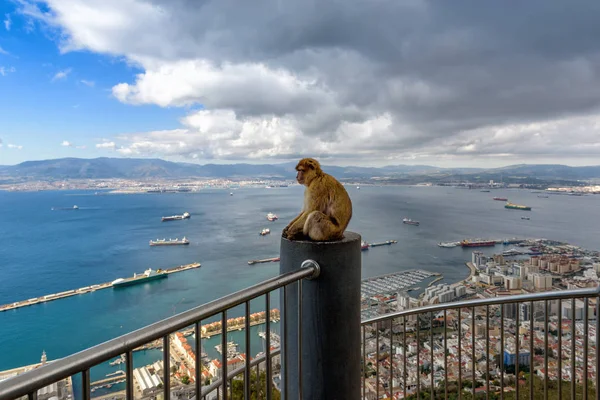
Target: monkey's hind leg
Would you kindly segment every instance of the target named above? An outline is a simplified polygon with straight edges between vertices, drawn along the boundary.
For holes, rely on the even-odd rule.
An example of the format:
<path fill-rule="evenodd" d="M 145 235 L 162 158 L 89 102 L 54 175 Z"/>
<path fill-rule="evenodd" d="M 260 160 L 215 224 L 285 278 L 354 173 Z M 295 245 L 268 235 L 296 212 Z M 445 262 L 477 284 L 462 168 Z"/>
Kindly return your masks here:
<path fill-rule="evenodd" d="M 324 241 L 341 239 L 343 232 L 340 232 L 340 227 L 332 221 L 330 217 L 318 211 L 313 211 L 308 216 L 303 229 L 303 233 L 311 239 L 315 241 Z"/>

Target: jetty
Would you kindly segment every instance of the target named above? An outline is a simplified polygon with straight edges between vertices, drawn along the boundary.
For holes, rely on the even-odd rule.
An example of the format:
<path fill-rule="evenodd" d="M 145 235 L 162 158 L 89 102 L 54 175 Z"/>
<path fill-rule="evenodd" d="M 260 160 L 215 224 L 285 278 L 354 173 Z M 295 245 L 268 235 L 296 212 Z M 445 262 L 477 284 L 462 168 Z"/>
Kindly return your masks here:
<path fill-rule="evenodd" d="M 251 265 L 259 263 L 275 262 L 279 262 L 280 261 L 280 257 L 275 257 L 271 258 L 255 260 L 252 260 L 248 261 L 248 264 Z"/>
<path fill-rule="evenodd" d="M 96 284 L 62 292 L 29 299 L 3 305 L 0 305 L 0 312 L 38 304 L 73 296 L 92 292 L 112 287 L 112 282 L 106 282 L 104 283 Z M 168 274 L 180 272 L 191 269 L 199 268 L 202 265 L 199 263 L 187 264 L 163 270 Z"/>

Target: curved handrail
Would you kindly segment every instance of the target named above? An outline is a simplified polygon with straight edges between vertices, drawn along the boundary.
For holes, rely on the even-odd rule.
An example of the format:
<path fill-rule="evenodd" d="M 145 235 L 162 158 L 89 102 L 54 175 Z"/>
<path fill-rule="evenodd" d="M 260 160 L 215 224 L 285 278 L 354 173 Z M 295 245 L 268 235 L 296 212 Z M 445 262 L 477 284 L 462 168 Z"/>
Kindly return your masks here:
<path fill-rule="evenodd" d="M 466 307 L 475 307 L 491 305 L 512 304 L 511 303 L 551 300 L 557 300 L 600 296 L 600 286 L 594 288 L 566 290 L 519 295 L 497 297 L 486 299 L 466 300 L 426 306 L 412 309 L 404 310 L 367 319 L 361 322 L 361 326 L 396 318 L 432 312 L 433 313 L 450 309 L 456 309 Z"/>
<path fill-rule="evenodd" d="M 132 350 L 142 345 L 164 337 L 176 331 L 217 314 L 287 285 L 312 276 L 318 273 L 318 268 L 313 264 L 309 264 L 304 268 L 283 274 L 181 313 L 113 339 L 71 355 L 51 362 L 43 366 L 0 382 L 0 399 L 12 399 L 21 397 L 55 382 L 86 370 L 100 363 Z"/>

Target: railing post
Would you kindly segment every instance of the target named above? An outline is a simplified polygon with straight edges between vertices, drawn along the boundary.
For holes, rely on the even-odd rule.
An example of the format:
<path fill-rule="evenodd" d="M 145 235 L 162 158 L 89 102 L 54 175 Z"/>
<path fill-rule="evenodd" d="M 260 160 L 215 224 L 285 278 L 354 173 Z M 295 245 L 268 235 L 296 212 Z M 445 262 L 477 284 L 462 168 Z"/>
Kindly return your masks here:
<path fill-rule="evenodd" d="M 282 364 L 282 394 L 286 392 L 283 388 L 287 388 L 287 397 L 281 396 L 285 400 L 310 399 L 351 400 L 360 399 L 361 343 L 360 330 L 361 236 L 352 232 L 346 232 L 343 240 L 332 242 L 293 241 L 282 238 L 280 256 L 280 274 L 297 270 L 305 260 L 312 259 L 320 265 L 320 274 L 316 279 L 303 281 L 301 285 L 301 326 L 299 326 L 298 315 L 299 306 L 298 284 L 290 285 L 286 291 L 287 309 L 282 310 L 282 317 L 287 324 L 287 335 L 282 337 L 282 360 L 288 360 Z M 298 333 L 300 333 L 302 354 L 298 354 Z M 299 371 L 299 360 L 302 370 Z"/>

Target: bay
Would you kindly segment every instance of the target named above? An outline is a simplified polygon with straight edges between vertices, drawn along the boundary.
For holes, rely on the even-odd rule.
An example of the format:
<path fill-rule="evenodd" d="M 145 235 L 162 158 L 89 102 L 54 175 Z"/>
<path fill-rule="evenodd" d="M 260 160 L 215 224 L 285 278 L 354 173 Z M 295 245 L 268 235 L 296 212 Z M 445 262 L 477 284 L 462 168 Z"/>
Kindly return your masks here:
<path fill-rule="evenodd" d="M 60 358 L 277 275 L 279 266 L 275 263 L 248 265 L 247 260 L 278 256 L 280 232 L 301 207 L 303 189 L 299 185 L 286 188 L 240 188 L 229 195 L 229 190 L 206 190 L 196 193 L 127 195 L 88 192 L 0 192 L 0 305 L 130 276 L 150 268 L 167 268 L 199 261 L 203 267 L 169 275 L 168 279 L 118 290 L 108 289 L 0 313 L 0 370 L 38 362 L 43 349 L 53 359 Z M 472 249 L 437 247 L 439 241 L 454 241 L 469 237 L 497 238 L 528 237 L 555 239 L 592 249 L 600 249 L 597 224 L 600 219 L 600 196 L 552 196 L 543 199 L 526 190 L 495 190 L 490 193 L 447 187 L 363 186 L 359 188 L 347 186 L 355 208 L 349 230 L 360 233 L 367 242 L 398 240 L 398 244 L 373 248 L 363 253 L 363 278 L 417 268 L 444 273 L 444 282 L 456 282 L 469 274 L 464 263 L 470 259 Z M 149 239 L 184 237 L 191 240 L 190 246 L 149 247 Z M 493 196 L 507 197 L 510 201 L 534 207 L 529 213 L 504 209 L 502 202 L 492 200 Z M 180 214 L 185 211 L 192 213 L 190 220 L 161 222 L 160 216 Z M 401 224 L 404 217 L 420 220 L 420 227 Z M 272 222 L 265 220 L 268 212 L 277 213 L 279 220 Z M 268 226 L 273 234 L 262 237 L 257 233 Z M 262 304 L 254 304 L 253 310 L 265 309 Z M 79 210 L 51 208 L 70 208 L 77 204 Z M 531 220 L 520 220 L 523 215 L 529 216 Z"/>

